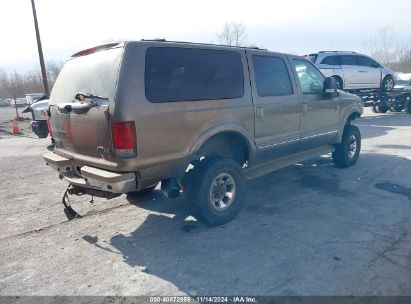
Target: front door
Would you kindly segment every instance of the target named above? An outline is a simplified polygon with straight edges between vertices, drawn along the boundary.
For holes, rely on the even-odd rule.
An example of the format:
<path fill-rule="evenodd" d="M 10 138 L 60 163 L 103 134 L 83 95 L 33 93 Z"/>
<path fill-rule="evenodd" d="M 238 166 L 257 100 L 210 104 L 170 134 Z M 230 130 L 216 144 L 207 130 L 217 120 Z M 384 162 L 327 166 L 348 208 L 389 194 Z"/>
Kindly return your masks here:
<path fill-rule="evenodd" d="M 307 61 L 297 57 L 290 57 L 294 70 L 296 76 L 296 80 L 299 84 L 299 88 L 301 103 L 301 124 L 300 128 L 301 138 L 301 142 L 300 149 L 304 150 L 313 148 L 332 143 L 338 131 L 340 111 L 339 101 L 338 97 L 334 98 L 326 98 L 323 92 L 323 87 L 324 77 L 318 69 L 314 65 Z"/>
<path fill-rule="evenodd" d="M 263 154 L 271 157 L 276 156 L 280 156 L 294 153 L 298 145 L 300 137 L 299 131 L 301 110 L 298 95 L 296 91 L 296 86 L 292 80 L 292 72 L 291 67 L 285 56 L 281 54 L 271 53 L 266 53 L 262 54 L 257 51 L 247 51 L 247 56 L 250 68 L 252 91 L 255 113 L 255 142 L 258 148 L 264 152 Z"/>
<path fill-rule="evenodd" d="M 379 88 L 381 84 L 381 71 L 380 66 L 378 63 L 371 59 L 365 56 L 358 56 L 359 64 L 361 68 L 362 78 L 363 76 L 362 84 L 363 82 L 364 87 L 371 88 Z"/>

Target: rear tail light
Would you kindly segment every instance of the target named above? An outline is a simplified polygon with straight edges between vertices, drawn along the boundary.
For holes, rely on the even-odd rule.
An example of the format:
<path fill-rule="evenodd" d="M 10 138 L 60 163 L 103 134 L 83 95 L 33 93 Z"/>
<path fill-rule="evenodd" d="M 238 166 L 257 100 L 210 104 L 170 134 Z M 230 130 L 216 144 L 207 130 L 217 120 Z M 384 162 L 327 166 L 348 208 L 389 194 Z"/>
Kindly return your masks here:
<path fill-rule="evenodd" d="M 136 144 L 136 133 L 135 126 L 134 122 L 122 122 L 113 124 L 112 125 L 112 133 L 114 153 L 116 157 L 125 158 L 131 158 L 136 157 L 137 153 Z"/>
<path fill-rule="evenodd" d="M 52 137 L 52 132 L 51 125 L 49 117 L 47 120 L 47 124 L 50 137 L 52 138 L 53 136 Z"/>

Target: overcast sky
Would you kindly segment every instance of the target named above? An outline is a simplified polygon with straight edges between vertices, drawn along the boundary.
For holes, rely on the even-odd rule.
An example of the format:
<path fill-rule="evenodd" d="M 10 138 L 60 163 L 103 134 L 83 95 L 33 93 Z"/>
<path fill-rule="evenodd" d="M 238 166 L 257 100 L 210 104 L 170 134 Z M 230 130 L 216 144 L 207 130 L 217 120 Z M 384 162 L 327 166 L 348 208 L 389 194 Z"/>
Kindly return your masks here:
<path fill-rule="evenodd" d="M 45 60 L 65 60 L 73 53 L 82 49 L 115 40 L 162 38 L 173 40 L 200 42 L 217 42 L 217 35 L 222 29 L 225 22 L 239 22 L 245 24 L 248 42 L 271 50 L 301 54 L 323 50 L 347 50 L 366 51 L 366 40 L 376 36 L 381 28 L 388 26 L 394 30 L 399 43 L 411 43 L 411 0 L 393 0 L 389 1 L 373 0 L 331 0 L 229 1 L 219 0 L 187 1 L 171 0 L 167 1 L 111 0 L 36 0 L 36 4 Z M 38 56 L 30 0 L 0 0 L 0 30 L 2 42 L 0 46 L 0 67 L 8 72 L 32 70 L 38 67 Z"/>

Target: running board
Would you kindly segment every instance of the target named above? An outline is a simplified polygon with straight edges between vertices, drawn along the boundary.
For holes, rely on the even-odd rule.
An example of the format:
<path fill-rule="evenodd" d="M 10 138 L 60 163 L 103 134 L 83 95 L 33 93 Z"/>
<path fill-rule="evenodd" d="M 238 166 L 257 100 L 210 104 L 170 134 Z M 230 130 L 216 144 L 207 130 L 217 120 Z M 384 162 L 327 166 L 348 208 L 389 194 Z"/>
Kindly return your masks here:
<path fill-rule="evenodd" d="M 334 151 L 334 147 L 329 145 L 305 151 L 295 154 L 292 157 L 288 156 L 277 159 L 273 161 L 273 160 L 248 168 L 246 168 L 244 172 L 247 179 L 253 179 L 269 173 L 276 170 L 292 165 L 305 160 L 317 157 L 324 154 L 330 153 Z"/>

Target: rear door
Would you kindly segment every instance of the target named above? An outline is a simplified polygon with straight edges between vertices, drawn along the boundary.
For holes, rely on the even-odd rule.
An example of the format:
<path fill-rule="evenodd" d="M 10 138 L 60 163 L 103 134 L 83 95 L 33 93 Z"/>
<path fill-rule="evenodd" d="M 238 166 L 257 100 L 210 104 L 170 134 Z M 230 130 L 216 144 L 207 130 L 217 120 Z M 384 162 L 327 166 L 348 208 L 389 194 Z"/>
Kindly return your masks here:
<path fill-rule="evenodd" d="M 359 88 L 362 86 L 363 78 L 357 55 L 342 55 L 338 56 L 340 57 L 341 66 L 344 76 L 344 83 L 345 83 L 344 87 L 349 88 Z"/>
<path fill-rule="evenodd" d="M 123 46 L 89 53 L 70 59 L 64 66 L 54 86 L 50 99 L 50 119 L 52 135 L 55 142 L 56 150 L 74 158 L 100 161 L 110 158 L 111 140 L 111 130 L 109 121 L 110 115 L 110 107 L 113 108 L 115 102 L 116 88 L 119 68 L 123 51 Z M 89 97 L 90 95 L 102 97 L 101 98 Z M 86 104 L 93 104 L 88 109 Z"/>
<path fill-rule="evenodd" d="M 266 151 L 277 156 L 293 153 L 298 145 L 300 134 L 299 135 L 300 117 L 300 105 L 295 85 L 291 77 L 291 68 L 285 56 L 281 54 L 269 53 L 263 53 L 256 51 L 247 51 L 248 62 L 250 66 L 253 101 L 255 109 L 255 142 L 258 148 Z"/>

